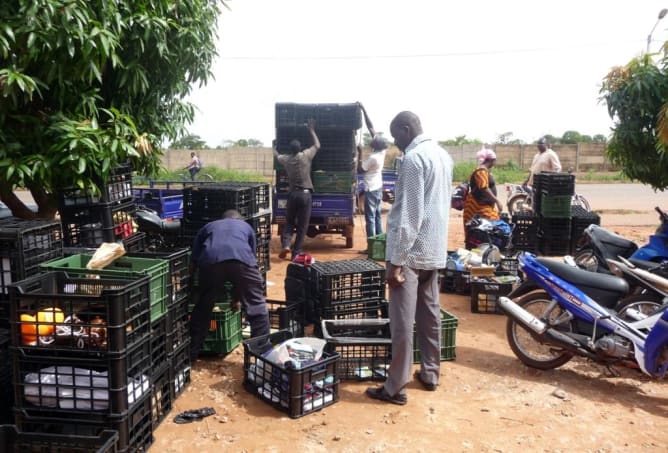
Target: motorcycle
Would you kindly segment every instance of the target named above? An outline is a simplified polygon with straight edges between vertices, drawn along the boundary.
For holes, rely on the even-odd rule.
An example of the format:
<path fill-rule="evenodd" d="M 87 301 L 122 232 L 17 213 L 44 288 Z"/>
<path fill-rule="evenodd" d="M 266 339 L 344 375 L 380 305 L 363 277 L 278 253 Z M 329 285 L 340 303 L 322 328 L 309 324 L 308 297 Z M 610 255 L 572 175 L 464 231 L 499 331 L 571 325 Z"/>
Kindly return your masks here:
<path fill-rule="evenodd" d="M 137 225 L 138 231 L 145 233 L 147 242 L 146 251 L 152 251 L 171 250 L 179 247 L 181 233 L 181 223 L 179 219 L 173 219 L 167 220 L 160 217 L 156 211 L 139 205 L 135 214 L 135 221 Z"/>
<path fill-rule="evenodd" d="M 573 267 L 561 262 L 537 257 L 533 254 L 525 253 L 519 256 L 520 267 L 527 279 L 532 281 L 541 289 L 526 294 L 514 301 L 518 294 L 515 290 L 507 297 L 500 297 L 498 303 L 508 317 L 506 333 L 509 344 L 515 355 L 527 366 L 543 370 L 554 369 L 568 362 L 575 356 L 585 357 L 609 367 L 618 364 L 639 368 L 646 374 L 653 377 L 664 377 L 668 369 L 668 304 L 649 310 L 637 320 L 622 317 L 608 307 L 614 306 L 628 291 L 628 283 L 618 276 L 594 273 Z M 668 288 L 668 280 L 654 274 L 654 279 L 661 284 L 661 288 Z M 634 308 L 642 301 L 636 300 Z"/>
<path fill-rule="evenodd" d="M 518 213 L 533 213 L 533 189 L 530 187 L 516 184 L 506 183 L 507 201 L 507 207 L 508 211 L 511 216 Z M 587 199 L 581 194 L 576 193 L 572 195 L 571 206 L 581 206 L 585 211 L 590 212 L 591 208 Z"/>
<path fill-rule="evenodd" d="M 654 207 L 659 215 L 660 223 L 654 234 L 650 236 L 649 242 L 641 247 L 629 240 L 594 224 L 587 227 L 578 243 L 576 251 L 573 257 L 578 266 L 594 272 L 609 272 L 607 265 L 607 259 L 627 258 L 633 263 L 645 268 L 668 260 L 668 214 L 658 207 Z"/>

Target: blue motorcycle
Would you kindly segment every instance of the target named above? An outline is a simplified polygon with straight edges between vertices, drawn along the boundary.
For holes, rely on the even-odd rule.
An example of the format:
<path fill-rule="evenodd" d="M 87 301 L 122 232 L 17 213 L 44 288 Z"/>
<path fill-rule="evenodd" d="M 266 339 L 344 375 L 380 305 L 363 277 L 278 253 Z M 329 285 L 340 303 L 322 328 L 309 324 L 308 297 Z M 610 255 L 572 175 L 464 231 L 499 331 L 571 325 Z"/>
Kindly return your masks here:
<path fill-rule="evenodd" d="M 609 271 L 606 261 L 608 259 L 616 259 L 621 256 L 642 267 L 647 267 L 652 264 L 668 261 L 668 214 L 656 206 L 655 209 L 659 215 L 660 223 L 654 234 L 650 236 L 648 243 L 640 247 L 633 242 L 601 227 L 593 224 L 586 228 L 578 243 L 577 250 L 574 256 L 574 260 L 580 267 L 592 271 L 605 273 Z"/>
<path fill-rule="evenodd" d="M 568 362 L 575 356 L 585 357 L 607 366 L 620 365 L 635 367 L 651 377 L 664 377 L 668 369 L 668 303 L 658 306 L 655 300 L 641 301 L 642 295 L 630 296 L 635 299 L 624 308 L 630 314 L 631 310 L 635 316 L 624 316 L 612 309 L 629 294 L 629 286 L 626 280 L 615 275 L 594 273 L 553 260 L 537 257 L 529 252 L 519 255 L 520 268 L 524 273 L 527 281 L 534 285 L 534 290 L 528 292 L 520 286 L 507 297 L 499 297 L 499 305 L 509 318 L 507 325 L 507 339 L 515 355 L 527 366 L 543 370 L 556 368 Z M 668 289 L 668 279 L 654 275 L 653 280 L 657 286 Z"/>

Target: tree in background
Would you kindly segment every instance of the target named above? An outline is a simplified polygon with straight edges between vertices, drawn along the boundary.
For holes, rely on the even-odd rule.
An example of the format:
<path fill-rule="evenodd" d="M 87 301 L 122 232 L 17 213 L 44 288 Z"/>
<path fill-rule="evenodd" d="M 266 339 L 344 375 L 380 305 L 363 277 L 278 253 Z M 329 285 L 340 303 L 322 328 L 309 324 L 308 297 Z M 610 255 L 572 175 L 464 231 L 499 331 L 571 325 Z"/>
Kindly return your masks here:
<path fill-rule="evenodd" d="M 171 149 L 185 149 L 192 150 L 207 149 L 208 146 L 204 140 L 198 135 L 193 134 L 189 134 L 171 143 L 169 147 Z"/>
<path fill-rule="evenodd" d="M 513 132 L 504 132 L 506 133 L 499 134 L 494 144 L 509 145 L 521 145 L 526 143 L 520 139 L 515 139 Z"/>
<path fill-rule="evenodd" d="M 465 136 L 467 135 L 460 135 L 462 136 L 457 136 L 453 139 L 443 140 L 445 141 L 439 141 L 440 146 L 460 146 L 470 144 L 482 144 L 483 142 L 478 139 L 470 139 Z"/>
<path fill-rule="evenodd" d="M 612 136 L 607 144 L 607 154 L 612 163 L 620 167 L 623 174 L 632 180 L 636 180 L 648 184 L 655 190 L 665 190 L 668 186 L 668 77 L 667 69 L 668 59 L 665 55 L 655 63 L 653 54 L 645 54 L 630 61 L 626 66 L 613 68 L 604 79 L 600 92 L 602 100 L 606 102 L 609 114 L 614 123 Z"/>
<path fill-rule="evenodd" d="M 65 187 L 97 188 L 95 181 L 100 177 L 105 180 L 111 168 L 128 159 L 145 174 L 152 174 L 158 169 L 162 154 L 159 144 L 176 138 L 184 132 L 184 125 L 193 120 L 194 108 L 184 100 L 194 84 L 204 85 L 211 76 L 210 68 L 216 53 L 216 22 L 223 0 L 156 0 L 149 2 L 126 0 L 38 0 L 28 1 L 7 0 L 0 9 L 0 153 L 0 199 L 7 204 L 15 215 L 28 218 L 33 215 L 13 193 L 16 188 L 28 188 L 39 207 L 39 217 L 51 217 L 55 212 L 58 189 Z"/>

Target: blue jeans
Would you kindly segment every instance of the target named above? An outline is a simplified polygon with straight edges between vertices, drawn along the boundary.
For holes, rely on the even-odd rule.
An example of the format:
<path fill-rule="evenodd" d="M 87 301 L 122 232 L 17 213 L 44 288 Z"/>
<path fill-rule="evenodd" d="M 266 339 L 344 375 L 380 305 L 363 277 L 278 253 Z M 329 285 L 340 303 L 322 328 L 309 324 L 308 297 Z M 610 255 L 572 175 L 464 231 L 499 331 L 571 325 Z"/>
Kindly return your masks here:
<path fill-rule="evenodd" d="M 382 189 L 377 189 L 379 190 L 365 192 L 365 207 L 364 209 L 365 213 L 366 229 L 367 237 L 371 237 L 383 233 L 381 211 L 382 193 Z"/>

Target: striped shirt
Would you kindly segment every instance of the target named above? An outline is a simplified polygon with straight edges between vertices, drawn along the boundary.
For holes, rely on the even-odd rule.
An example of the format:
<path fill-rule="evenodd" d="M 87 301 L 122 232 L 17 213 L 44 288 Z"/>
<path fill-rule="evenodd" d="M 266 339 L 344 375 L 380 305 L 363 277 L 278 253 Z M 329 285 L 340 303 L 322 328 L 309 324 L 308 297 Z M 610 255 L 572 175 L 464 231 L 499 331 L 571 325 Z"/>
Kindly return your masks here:
<path fill-rule="evenodd" d="M 394 265 L 426 270 L 444 268 L 446 263 L 449 213 L 452 184 L 453 161 L 449 153 L 432 140 L 423 135 L 416 136 L 406 149 L 402 164 L 395 187 L 395 201 L 387 218 L 386 257 Z"/>

